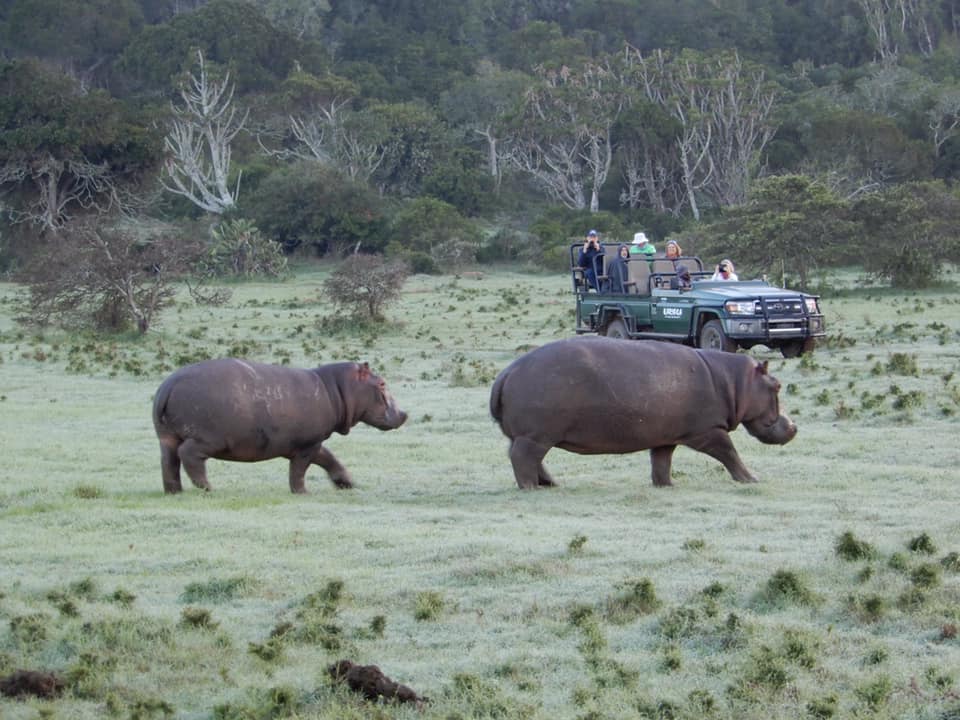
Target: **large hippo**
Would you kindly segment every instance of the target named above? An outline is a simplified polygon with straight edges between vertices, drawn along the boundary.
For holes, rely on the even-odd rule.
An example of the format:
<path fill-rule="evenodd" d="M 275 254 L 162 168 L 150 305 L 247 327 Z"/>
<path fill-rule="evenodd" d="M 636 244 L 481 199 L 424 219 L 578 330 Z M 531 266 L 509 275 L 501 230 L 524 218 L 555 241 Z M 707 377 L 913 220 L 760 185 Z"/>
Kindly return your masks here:
<path fill-rule="evenodd" d="M 337 488 L 352 488 L 350 474 L 322 444 L 334 431 L 346 435 L 359 421 L 385 431 L 402 426 L 408 415 L 399 409 L 381 378 L 371 372 L 367 363 L 338 362 L 313 369 L 299 369 L 235 359 L 215 359 L 189 365 L 174 372 L 160 385 L 154 400 L 153 421 L 160 442 L 163 485 L 168 494 L 182 491 L 180 472 L 181 462 L 194 485 L 210 491 L 205 469 L 207 458 L 251 462 L 280 457 L 289 459 L 289 486 L 293 493 L 306 493 L 304 475 L 311 462 L 323 467 Z"/>
<path fill-rule="evenodd" d="M 704 350 L 669 343 L 592 337 L 567 339 L 547 344 L 516 359 L 496 377 L 490 397 L 491 413 L 511 442 L 509 452 L 518 486 L 526 489 L 555 484 L 541 462 L 552 446 L 582 454 L 628 453 L 650 449 L 653 485 L 671 486 L 671 460 L 676 446 L 685 445 L 719 459 L 737 482 L 757 482 L 737 453 L 728 434 L 742 423 L 750 434 L 767 444 L 785 444 L 796 435 L 796 424 L 780 413 L 778 400 L 779 382 L 768 373 L 767 365 L 746 355 Z"/>

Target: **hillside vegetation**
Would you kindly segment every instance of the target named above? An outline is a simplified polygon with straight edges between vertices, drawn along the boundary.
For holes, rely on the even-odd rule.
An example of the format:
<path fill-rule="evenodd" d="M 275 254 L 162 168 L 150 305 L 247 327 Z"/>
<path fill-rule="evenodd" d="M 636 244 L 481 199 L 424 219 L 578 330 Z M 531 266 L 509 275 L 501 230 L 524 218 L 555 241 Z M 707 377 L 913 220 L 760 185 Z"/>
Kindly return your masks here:
<path fill-rule="evenodd" d="M 423 272 L 444 272 L 477 262 L 520 259 L 560 270 L 558 248 L 593 227 L 609 242 L 628 241 L 642 229 L 658 244 L 671 237 L 752 270 L 807 280 L 812 270 L 842 266 L 865 256 L 868 271 L 903 288 L 935 285 L 943 263 L 960 259 L 956 235 L 960 206 L 954 184 L 960 170 L 960 77 L 957 8 L 949 1 L 843 0 L 839 2 L 619 0 L 591 2 L 308 2 L 304 0 L 59 1 L 11 0 L 0 5 L 0 190 L 3 194 L 0 271 L 20 271 L 32 256 L 68 251 L 78 239 L 71 226 L 84 219 L 110 226 L 118 213 L 146 227 L 161 220 L 175 239 L 207 242 L 217 254 L 224 223 L 241 221 L 287 253 L 341 256 L 351 252 L 388 254 Z"/>

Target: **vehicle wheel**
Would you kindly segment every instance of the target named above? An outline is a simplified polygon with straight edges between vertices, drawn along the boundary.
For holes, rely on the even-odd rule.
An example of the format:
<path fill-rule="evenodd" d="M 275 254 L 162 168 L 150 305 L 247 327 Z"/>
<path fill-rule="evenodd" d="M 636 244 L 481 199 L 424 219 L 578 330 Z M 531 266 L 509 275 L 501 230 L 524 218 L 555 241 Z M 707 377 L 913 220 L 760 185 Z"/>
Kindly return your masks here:
<path fill-rule="evenodd" d="M 618 339 L 629 339 L 628 331 L 624 322 L 621 318 L 615 318 L 608 323 L 605 330 L 605 335 L 608 337 Z"/>
<path fill-rule="evenodd" d="M 723 330 L 720 320 L 711 320 L 704 324 L 701 330 L 699 338 L 699 348 L 717 350 L 728 352 L 737 352 L 738 346 L 735 342 L 727 338 Z"/>
<path fill-rule="evenodd" d="M 786 342 L 780 346 L 781 355 L 785 358 L 796 358 L 813 351 L 815 347 L 815 338 L 807 338 L 805 339 L 797 339 Z"/>

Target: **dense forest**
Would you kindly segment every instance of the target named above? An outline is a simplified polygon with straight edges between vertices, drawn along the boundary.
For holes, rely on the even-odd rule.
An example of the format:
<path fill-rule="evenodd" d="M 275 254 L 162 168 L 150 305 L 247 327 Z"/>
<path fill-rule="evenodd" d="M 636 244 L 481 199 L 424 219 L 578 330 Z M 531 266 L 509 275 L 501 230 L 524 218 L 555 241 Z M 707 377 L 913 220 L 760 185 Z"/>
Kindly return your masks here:
<path fill-rule="evenodd" d="M 960 195 L 960 3 L 951 0 L 417 0 L 1 0 L 0 5 L 0 271 L 15 274 L 39 256 L 64 255 L 72 265 L 69 247 L 93 235 L 102 246 L 127 233 L 142 239 L 159 232 L 208 244 L 266 242 L 285 252 L 340 256 L 359 251 L 405 260 L 414 271 L 441 272 L 470 263 L 511 260 L 562 268 L 566 244 L 594 226 L 611 242 L 644 230 L 659 246 L 668 236 L 703 254 L 736 257 L 739 265 L 811 283 L 818 269 L 852 261 L 900 286 L 920 286 L 940 280 L 944 262 L 959 260 Z"/>

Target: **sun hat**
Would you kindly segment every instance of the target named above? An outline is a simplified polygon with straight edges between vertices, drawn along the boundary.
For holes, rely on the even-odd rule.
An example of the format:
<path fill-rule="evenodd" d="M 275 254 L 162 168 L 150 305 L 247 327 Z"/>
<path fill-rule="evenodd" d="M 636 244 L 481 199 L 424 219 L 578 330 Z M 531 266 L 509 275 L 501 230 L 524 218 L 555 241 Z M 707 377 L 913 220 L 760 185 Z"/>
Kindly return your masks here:
<path fill-rule="evenodd" d="M 596 230 L 595 229 L 591 229 L 587 234 L 589 236 L 597 236 L 598 234 Z"/>
<path fill-rule="evenodd" d="M 639 245 L 644 244 L 648 242 L 648 238 L 646 236 L 644 232 L 639 232 L 634 235 L 632 244 Z"/>

